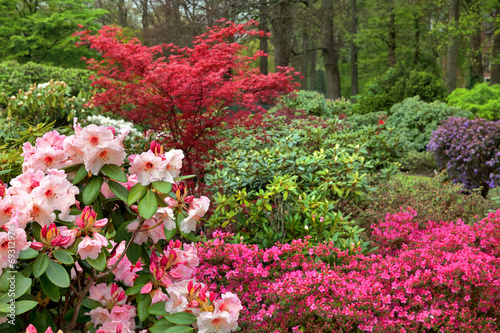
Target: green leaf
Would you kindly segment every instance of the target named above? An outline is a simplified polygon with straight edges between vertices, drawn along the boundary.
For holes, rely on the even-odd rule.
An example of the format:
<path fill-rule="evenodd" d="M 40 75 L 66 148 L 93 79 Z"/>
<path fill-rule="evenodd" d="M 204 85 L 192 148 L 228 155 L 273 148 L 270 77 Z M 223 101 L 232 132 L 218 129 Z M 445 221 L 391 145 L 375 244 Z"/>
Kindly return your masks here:
<path fill-rule="evenodd" d="M 125 292 L 126 295 L 134 295 L 139 293 L 142 288 L 145 284 L 138 284 L 140 285 L 136 285 L 127 289 Z"/>
<path fill-rule="evenodd" d="M 85 165 L 82 164 L 78 170 L 73 180 L 73 184 L 75 185 L 81 182 L 88 174 L 87 169 L 86 171 Z"/>
<path fill-rule="evenodd" d="M 167 319 L 167 320 L 175 324 L 182 325 L 188 325 L 193 323 L 197 321 L 197 317 L 191 313 L 184 312 L 180 312 L 178 313 L 170 314 L 164 317 Z"/>
<path fill-rule="evenodd" d="M 142 249 L 141 245 L 139 245 L 134 242 L 132 242 L 126 254 L 128 259 L 133 263 L 137 262 L 138 258 L 139 259 Z"/>
<path fill-rule="evenodd" d="M 106 253 L 105 255 L 104 251 L 101 251 L 96 259 L 92 259 L 89 257 L 86 258 L 86 261 L 93 267 L 97 270 L 100 271 L 104 271 L 106 267 Z"/>
<path fill-rule="evenodd" d="M 28 248 L 28 249 L 20 251 L 20 253 L 18 259 L 31 259 L 35 258 L 39 255 L 39 251 L 37 251 L 32 248 Z"/>
<path fill-rule="evenodd" d="M 149 314 L 160 316 L 165 316 L 168 314 L 166 310 L 165 309 L 166 302 L 160 302 L 152 305 L 147 310 Z"/>
<path fill-rule="evenodd" d="M 120 225 L 117 231 L 116 232 L 114 239 L 114 241 L 118 243 L 124 241 L 122 240 L 126 240 L 128 235 L 130 235 L 130 233 L 128 231 L 128 225 L 133 222 L 137 221 L 138 220 L 134 220 L 132 221 L 128 221 Z"/>
<path fill-rule="evenodd" d="M 64 170 L 66 174 L 78 171 L 80 169 L 83 164 L 81 163 L 78 164 L 70 165 L 60 169 L 63 170 Z"/>
<path fill-rule="evenodd" d="M 22 300 L 20 301 L 16 301 L 15 304 L 14 313 L 15 315 L 19 315 L 28 311 L 32 309 L 38 304 L 36 301 L 28 300 Z M 0 306 L 0 312 L 3 313 L 10 313 L 9 305 L 6 304 L 8 303 L 1 303 Z"/>
<path fill-rule="evenodd" d="M 12 297 L 12 295 L 9 290 L 4 293 L 0 293 L 0 303 L 6 303 L 10 301 L 12 299 L 16 299 L 22 296 L 30 289 L 32 282 L 32 280 L 23 276 L 21 273 L 17 272 L 13 275 L 15 277 L 15 284 L 14 297 Z"/>
<path fill-rule="evenodd" d="M 82 194 L 82 198 L 84 205 L 88 206 L 89 205 L 97 198 L 101 190 L 101 188 L 103 184 L 103 178 L 98 176 L 93 176 L 86 184 Z"/>
<path fill-rule="evenodd" d="M 192 178 L 197 176 L 195 175 L 185 175 L 187 176 L 182 176 L 174 178 L 173 180 L 175 181 L 179 181 Z"/>
<path fill-rule="evenodd" d="M 108 183 L 108 185 L 111 191 L 121 200 L 125 202 L 129 201 L 128 200 L 128 197 L 130 193 L 125 187 L 115 181 L 109 180 Z"/>
<path fill-rule="evenodd" d="M 127 201 L 128 205 L 132 205 L 143 197 L 147 190 L 147 187 L 142 185 L 138 183 L 132 187 L 128 196 L 128 197 Z"/>
<path fill-rule="evenodd" d="M 74 259 L 72 255 L 73 254 L 71 251 L 65 250 L 54 250 L 53 253 L 54 257 L 62 263 L 68 265 L 70 265 L 74 263 Z"/>
<path fill-rule="evenodd" d="M 82 301 L 82 305 L 89 309 L 95 309 L 99 307 L 102 307 L 102 304 L 98 301 L 93 299 L 87 298 Z"/>
<path fill-rule="evenodd" d="M 37 278 L 41 276 L 46 270 L 49 264 L 49 260 L 48 256 L 44 253 L 41 253 L 36 259 L 34 263 L 33 272 L 34 277 Z"/>
<path fill-rule="evenodd" d="M 150 307 L 151 303 L 151 298 L 150 294 L 142 295 L 142 294 L 138 297 L 137 314 L 138 316 L 141 321 L 145 321 L 147 319 L 148 315 L 148 308 Z"/>
<path fill-rule="evenodd" d="M 39 277 L 41 287 L 46 296 L 50 298 L 50 300 L 55 301 L 53 302 L 58 302 L 60 298 L 59 288 L 49 281 L 49 280 L 45 274 Z"/>
<path fill-rule="evenodd" d="M 171 230 L 166 230 L 168 229 L 164 228 L 165 238 L 166 236 L 166 242 L 168 242 L 174 237 L 177 232 L 177 229 L 175 228 Z"/>
<path fill-rule="evenodd" d="M 120 166 L 113 164 L 107 164 L 102 167 L 101 171 L 107 176 L 119 182 L 126 183 L 128 180 L 127 176 Z"/>
<path fill-rule="evenodd" d="M 155 324 L 151 327 L 149 329 L 150 333 L 161 333 L 165 332 L 166 329 L 174 326 L 175 324 L 172 323 L 163 318 L 155 322 Z"/>
<path fill-rule="evenodd" d="M 138 210 L 140 214 L 144 219 L 148 219 L 152 217 L 157 212 L 158 208 L 158 204 L 156 196 L 150 189 L 146 193 L 139 202 L 138 206 Z"/>
<path fill-rule="evenodd" d="M 45 273 L 50 281 L 55 285 L 61 288 L 65 288 L 69 287 L 70 283 L 70 278 L 65 268 L 60 264 L 51 260 L 49 260 L 49 264 L 47 269 Z"/>
<path fill-rule="evenodd" d="M 190 327 L 186 326 L 174 326 L 165 330 L 164 333 L 189 333 L 194 332 L 194 329 Z"/>
<path fill-rule="evenodd" d="M 168 182 L 164 182 L 158 181 L 157 182 L 153 182 L 152 184 L 155 189 L 162 193 L 167 194 L 172 190 L 172 184 Z"/>

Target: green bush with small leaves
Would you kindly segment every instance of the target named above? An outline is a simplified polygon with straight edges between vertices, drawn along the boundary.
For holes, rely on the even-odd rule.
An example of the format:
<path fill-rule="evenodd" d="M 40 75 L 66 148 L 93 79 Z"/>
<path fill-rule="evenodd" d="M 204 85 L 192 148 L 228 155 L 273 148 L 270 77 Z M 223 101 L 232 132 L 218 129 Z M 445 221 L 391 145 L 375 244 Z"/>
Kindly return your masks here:
<path fill-rule="evenodd" d="M 289 95 L 283 96 L 281 99 L 281 101 L 285 106 L 295 110 L 302 110 L 306 111 L 310 115 L 326 117 L 330 117 L 333 115 L 333 111 L 330 107 L 331 102 L 327 103 L 323 95 L 323 94 L 313 91 L 300 90 Z M 341 108 L 340 106 L 337 108 Z"/>
<path fill-rule="evenodd" d="M 389 69 L 385 74 L 371 82 L 367 87 L 367 91 L 360 96 L 353 108 L 353 112 L 361 114 L 384 111 L 389 112 L 392 106 L 400 102 L 409 97 L 420 96 L 421 100 L 427 102 L 432 102 L 436 100 L 444 100 L 446 96 L 446 89 L 441 79 L 433 74 L 421 71 L 409 70 L 400 65 Z"/>
<path fill-rule="evenodd" d="M 88 70 L 81 69 L 65 68 L 29 62 L 25 64 L 21 64 L 15 61 L 0 62 L 0 91 L 6 95 L 11 96 L 18 93 L 19 89 L 26 90 L 33 84 L 42 84 L 51 80 L 56 81 L 62 81 L 68 84 L 70 88 L 69 92 L 72 96 L 76 96 L 82 91 L 90 92 L 94 90 L 91 86 L 91 82 L 89 78 L 92 72 Z"/>
<path fill-rule="evenodd" d="M 471 112 L 478 117 L 490 120 L 500 120 L 500 85 L 489 85 L 489 83 L 480 83 L 482 84 L 477 84 L 470 90 L 462 88 L 456 89 L 447 97 L 448 105 L 460 108 Z"/>

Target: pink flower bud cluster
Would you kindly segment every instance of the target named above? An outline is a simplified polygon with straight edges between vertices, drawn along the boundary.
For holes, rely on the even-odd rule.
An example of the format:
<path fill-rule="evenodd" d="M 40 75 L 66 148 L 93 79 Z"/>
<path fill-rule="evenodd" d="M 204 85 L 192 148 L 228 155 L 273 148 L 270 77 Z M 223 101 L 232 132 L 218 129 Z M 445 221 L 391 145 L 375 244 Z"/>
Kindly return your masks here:
<path fill-rule="evenodd" d="M 283 332 L 298 326 L 305 332 L 369 331 L 380 332 L 454 331 L 475 332 L 497 332 L 500 315 L 500 210 L 471 226 L 461 222 L 428 222 L 424 229 L 412 220 L 417 212 L 410 210 L 395 214 L 389 214 L 374 227 L 375 246 L 379 247 L 378 251 L 368 256 L 355 252 L 340 252 L 331 242 L 313 246 L 306 240 L 296 240 L 289 244 L 280 244 L 265 250 L 242 244 L 228 244 L 223 239 L 229 235 L 215 234 L 216 239 L 197 246 L 201 262 L 196 271 L 196 278 L 215 292 L 235 292 L 244 301 L 240 324 L 244 331 Z"/>

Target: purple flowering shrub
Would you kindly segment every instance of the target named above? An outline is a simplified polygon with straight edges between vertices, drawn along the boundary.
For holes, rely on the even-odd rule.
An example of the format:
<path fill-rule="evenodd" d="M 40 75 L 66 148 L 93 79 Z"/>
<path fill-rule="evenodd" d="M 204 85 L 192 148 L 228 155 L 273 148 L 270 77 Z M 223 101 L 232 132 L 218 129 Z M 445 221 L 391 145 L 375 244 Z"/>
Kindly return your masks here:
<path fill-rule="evenodd" d="M 466 118 L 456 117 L 450 117 L 442 123 L 440 127 L 433 132 L 427 148 L 434 153 L 438 166 L 447 170 L 450 176 L 454 181 L 463 183 L 466 189 L 482 188 L 482 195 L 486 196 L 490 188 L 500 185 L 500 152 L 498 149 L 500 146 L 500 121 L 490 121 L 483 119 L 478 119 L 470 120 Z"/>

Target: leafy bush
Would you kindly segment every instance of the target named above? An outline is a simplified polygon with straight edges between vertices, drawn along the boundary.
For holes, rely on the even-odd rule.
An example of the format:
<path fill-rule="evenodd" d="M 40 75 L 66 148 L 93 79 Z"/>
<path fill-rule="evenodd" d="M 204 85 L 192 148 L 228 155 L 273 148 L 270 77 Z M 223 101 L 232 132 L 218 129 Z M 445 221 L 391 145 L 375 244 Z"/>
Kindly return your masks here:
<path fill-rule="evenodd" d="M 427 72 L 409 71 L 400 66 L 389 69 L 385 74 L 378 78 L 368 85 L 367 90 L 358 100 L 354 107 L 354 112 L 362 114 L 366 114 L 372 112 L 389 111 L 391 107 L 409 97 L 420 96 L 421 100 L 427 102 L 432 102 L 436 100 L 443 100 L 446 96 L 446 89 L 441 79 L 433 74 Z"/>
<path fill-rule="evenodd" d="M 437 129 L 441 122 L 451 116 L 458 117 L 471 117 L 471 112 L 452 107 L 448 107 L 444 102 L 437 101 L 430 103 L 425 102 L 418 96 L 408 98 L 392 107 L 390 111 L 390 115 L 387 119 L 386 126 L 394 129 L 393 134 L 399 136 L 406 146 L 406 150 L 411 150 L 424 151 L 433 131 Z"/>
<path fill-rule="evenodd" d="M 321 93 L 314 91 L 299 90 L 281 98 L 282 103 L 287 107 L 296 110 L 304 110 L 308 114 L 319 116 L 329 117 L 332 115 L 330 110 L 327 105 L 326 101 L 324 97 Z"/>
<path fill-rule="evenodd" d="M 381 121 L 385 122 L 387 118 L 387 112 L 372 112 L 365 114 L 357 114 L 355 113 L 347 115 L 347 124 L 349 124 L 351 130 L 355 131 L 363 129 L 370 126 L 376 126 L 381 125 Z"/>
<path fill-rule="evenodd" d="M 401 170 L 406 171 L 417 174 L 424 175 L 433 175 L 435 170 L 437 169 L 437 164 L 433 154 L 428 151 L 419 152 L 414 150 L 412 150 L 405 153 L 401 160 Z"/>
<path fill-rule="evenodd" d="M 396 140 L 391 140 L 389 132 L 375 127 L 352 133 L 342 129 L 342 123 L 337 119 L 322 120 L 298 118 L 292 119 L 267 115 L 262 122 L 269 127 L 255 132 L 239 128 L 228 131 L 228 140 L 220 145 L 221 154 L 210 164 L 204 179 L 210 192 L 215 194 L 215 212 L 208 222 L 208 227 L 227 226 L 249 242 L 270 246 L 277 241 L 282 242 L 309 235 L 314 242 L 330 239 L 356 239 L 355 243 L 360 242 L 357 229 L 347 230 L 352 227 L 349 220 L 338 214 L 339 203 L 346 201 L 359 201 L 367 194 L 378 179 L 388 177 L 397 171 L 397 167 L 393 162 L 400 156 Z"/>
<path fill-rule="evenodd" d="M 393 177 L 389 181 L 380 184 L 375 192 L 370 193 L 366 201 L 356 205 L 348 204 L 341 210 L 346 214 L 350 213 L 352 219 L 357 221 L 358 225 L 369 233 L 372 225 L 384 220 L 387 213 L 394 214 L 400 212 L 402 208 L 410 207 L 419 213 L 412 219 L 424 227 L 428 221 L 452 221 L 460 219 L 468 224 L 472 224 L 488 213 L 488 211 L 496 207 L 495 203 L 474 192 L 469 195 L 463 194 L 461 185 L 448 182 L 442 183 L 436 179 L 425 177 Z"/>
<path fill-rule="evenodd" d="M 456 89 L 448 96 L 447 100 L 449 105 L 458 107 L 462 109 L 470 111 L 479 117 L 491 120 L 500 120 L 500 85 L 489 85 L 489 83 L 480 83 L 482 84 L 477 84 L 470 90 L 462 88 Z"/>
<path fill-rule="evenodd" d="M 436 160 L 439 167 L 447 170 L 451 178 L 455 181 L 463 183 L 467 189 L 482 188 L 482 195 L 486 197 L 488 190 L 500 184 L 500 121 L 495 122 L 482 119 L 477 119 L 471 120 L 464 118 L 459 118 L 449 117 L 432 135 L 427 149 L 435 154 Z"/>
<path fill-rule="evenodd" d="M 41 84 L 51 81 L 49 80 L 66 82 L 70 89 L 69 93 L 73 96 L 77 96 L 80 91 L 84 91 L 89 92 L 93 90 L 89 78 L 92 73 L 91 71 L 80 69 L 64 68 L 40 64 L 29 62 L 25 64 L 20 64 L 15 61 L 9 61 L 5 62 L 0 62 L 0 91 L 9 97 L 15 94 L 20 90 L 28 90 L 32 84 Z"/>
<path fill-rule="evenodd" d="M 20 90 L 16 96 L 7 97 L 3 92 L 0 96 L 0 103 L 6 104 L 7 117 L 32 123 L 45 122 L 45 123 L 54 122 L 56 126 L 64 126 L 70 124 L 75 116 L 86 112 L 84 106 L 86 99 L 81 96 L 87 96 L 82 93 L 77 97 L 69 95 L 69 88 L 65 82 L 52 81 L 38 85 L 32 84 L 27 91 Z"/>
<path fill-rule="evenodd" d="M 349 114 L 352 112 L 353 105 L 350 100 L 346 99 L 343 96 L 342 98 L 336 99 L 327 99 L 326 102 L 328 109 L 330 109 L 332 114 L 334 115 Z"/>
<path fill-rule="evenodd" d="M 500 313 L 500 261 L 500 210 L 469 227 L 461 222 L 430 222 L 422 229 L 414 219 L 415 211 L 386 215 L 385 221 L 373 226 L 379 253 L 368 256 L 359 254 L 356 248 L 341 253 L 332 242 L 313 245 L 306 240 L 296 240 L 289 244 L 279 244 L 267 250 L 243 244 L 230 244 L 224 240 L 228 235 L 215 234 L 217 238 L 199 245 L 200 265 L 197 272 L 197 277 L 219 292 L 231 291 L 239 294 L 244 306 L 239 321 L 244 332 L 356 332 L 360 331 L 389 332 L 409 331 L 414 332 L 493 332 L 497 330 Z"/>

